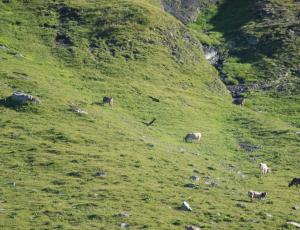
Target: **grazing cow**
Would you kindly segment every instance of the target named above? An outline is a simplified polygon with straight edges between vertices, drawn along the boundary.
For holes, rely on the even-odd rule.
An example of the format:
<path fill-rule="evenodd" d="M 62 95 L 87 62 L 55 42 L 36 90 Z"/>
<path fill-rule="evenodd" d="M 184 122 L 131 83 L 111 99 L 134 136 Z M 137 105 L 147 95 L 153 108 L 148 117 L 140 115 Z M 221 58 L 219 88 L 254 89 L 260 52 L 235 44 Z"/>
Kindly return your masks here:
<path fill-rule="evenodd" d="M 246 99 L 244 98 L 233 98 L 233 104 L 240 105 L 240 107 L 243 107 L 245 105 Z"/>
<path fill-rule="evenodd" d="M 19 92 L 14 92 L 9 98 L 14 102 L 21 104 L 28 103 L 26 102 L 36 103 L 36 104 L 40 103 L 39 99 L 36 98 L 31 95 L 25 93 Z"/>
<path fill-rule="evenodd" d="M 192 142 L 193 140 L 200 141 L 202 134 L 200 132 L 197 132 L 193 133 L 189 133 L 184 137 L 184 141 L 187 142 Z"/>
<path fill-rule="evenodd" d="M 254 191 L 250 190 L 252 191 L 248 191 L 248 195 L 252 202 L 253 198 L 255 198 L 260 200 L 266 198 L 267 194 L 267 192 L 258 192 Z"/>
<path fill-rule="evenodd" d="M 290 187 L 294 185 L 298 187 L 298 186 L 300 183 L 300 178 L 293 178 L 293 179 L 289 184 L 288 186 Z"/>
<path fill-rule="evenodd" d="M 271 168 L 268 167 L 267 164 L 263 163 L 260 163 L 259 165 L 261 173 L 262 174 L 270 173 L 271 172 Z"/>
<path fill-rule="evenodd" d="M 113 105 L 113 99 L 114 98 L 105 96 L 104 98 L 103 96 L 103 105 L 108 104 L 112 107 Z"/>

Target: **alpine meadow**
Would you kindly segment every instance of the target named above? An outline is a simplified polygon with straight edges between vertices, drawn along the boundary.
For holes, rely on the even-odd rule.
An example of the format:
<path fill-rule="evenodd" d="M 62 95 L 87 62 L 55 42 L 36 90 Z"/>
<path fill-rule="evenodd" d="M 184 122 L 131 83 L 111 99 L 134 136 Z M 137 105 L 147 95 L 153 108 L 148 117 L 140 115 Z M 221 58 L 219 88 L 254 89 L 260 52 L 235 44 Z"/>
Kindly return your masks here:
<path fill-rule="evenodd" d="M 300 227 L 300 100 L 300 0 L 0 0 L 0 229 L 7 230 L 65 229 L 70 230 L 142 229 L 161 230 L 180 229 L 187 230 L 210 229 L 296 229 Z"/>

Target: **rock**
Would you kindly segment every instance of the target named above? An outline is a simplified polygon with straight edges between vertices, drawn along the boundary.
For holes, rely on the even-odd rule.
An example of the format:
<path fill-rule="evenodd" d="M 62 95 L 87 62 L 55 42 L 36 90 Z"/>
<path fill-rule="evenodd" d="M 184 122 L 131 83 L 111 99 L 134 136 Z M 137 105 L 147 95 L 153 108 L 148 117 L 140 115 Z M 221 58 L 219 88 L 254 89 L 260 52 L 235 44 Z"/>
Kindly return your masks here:
<path fill-rule="evenodd" d="M 300 135 L 300 131 L 297 131 L 296 134 L 299 135 Z"/>
<path fill-rule="evenodd" d="M 20 53 L 16 53 L 14 56 L 17 58 L 24 58 L 24 55 Z"/>
<path fill-rule="evenodd" d="M 266 213 L 266 217 L 269 218 L 273 218 L 272 214 Z"/>
<path fill-rule="evenodd" d="M 204 184 L 209 185 L 213 187 L 218 187 L 219 185 L 220 184 L 216 181 L 205 181 Z"/>
<path fill-rule="evenodd" d="M 237 207 L 244 208 L 246 207 L 244 203 L 242 202 L 240 202 L 236 204 Z"/>
<path fill-rule="evenodd" d="M 127 214 L 129 213 L 124 212 L 117 214 L 116 213 L 115 217 L 126 218 L 127 218 L 131 215 Z"/>
<path fill-rule="evenodd" d="M 194 181 L 199 181 L 201 179 L 197 176 L 194 176 L 194 175 L 189 178 Z"/>
<path fill-rule="evenodd" d="M 192 226 L 188 225 L 187 227 L 186 225 L 186 230 L 201 230 L 201 228 L 196 226 Z"/>
<path fill-rule="evenodd" d="M 199 185 L 191 183 L 187 183 L 189 184 L 185 184 L 184 187 L 191 188 L 199 188 Z"/>
<path fill-rule="evenodd" d="M 236 168 L 233 164 L 229 164 L 228 167 L 233 169 Z"/>
<path fill-rule="evenodd" d="M 0 209 L 0 213 L 5 211 L 5 209 L 1 208 Z"/>
<path fill-rule="evenodd" d="M 10 49 L 6 46 L 2 44 L 0 44 L 0 49 L 4 50 L 5 51 L 9 51 Z"/>
<path fill-rule="evenodd" d="M 71 111 L 77 114 L 82 115 L 87 115 L 88 113 L 80 108 L 74 105 L 70 105 L 70 111 Z"/>
<path fill-rule="evenodd" d="M 241 179 L 245 179 L 246 177 L 246 176 L 242 171 L 238 171 L 237 174 Z"/>
<path fill-rule="evenodd" d="M 185 201 L 184 201 L 181 207 L 182 210 L 185 211 L 192 211 L 192 209 L 189 204 Z"/>
<path fill-rule="evenodd" d="M 254 36 L 251 36 L 247 38 L 247 41 L 249 45 L 257 45 L 259 41 L 259 39 L 258 38 Z"/>
<path fill-rule="evenodd" d="M 218 187 L 219 185 L 220 184 L 216 181 L 213 181 L 209 184 L 213 187 Z"/>
<path fill-rule="evenodd" d="M 288 221 L 286 224 L 295 226 L 296 228 L 300 228 L 300 223 L 297 223 L 292 221 Z"/>
<path fill-rule="evenodd" d="M 67 173 L 68 176 L 77 177 L 81 177 L 81 173 L 76 171 L 72 172 Z"/>
<path fill-rule="evenodd" d="M 218 53 L 216 49 L 212 47 L 204 46 L 203 49 L 205 55 L 205 59 L 209 61 L 210 64 L 216 65 L 218 62 L 220 58 Z"/>
<path fill-rule="evenodd" d="M 128 228 L 129 226 L 129 224 L 127 223 L 120 223 L 119 226 L 121 228 Z"/>
<path fill-rule="evenodd" d="M 99 177 L 103 177 L 101 178 L 106 177 L 106 173 L 103 171 L 99 171 L 95 173 L 94 176 Z"/>
<path fill-rule="evenodd" d="M 263 148 L 260 146 L 253 145 L 252 143 L 248 142 L 241 142 L 239 143 L 240 147 L 241 148 L 247 152 L 254 152 L 261 149 Z"/>
<path fill-rule="evenodd" d="M 300 206 L 296 205 L 291 208 L 294 210 L 298 210 L 300 208 L 298 207 Z"/>

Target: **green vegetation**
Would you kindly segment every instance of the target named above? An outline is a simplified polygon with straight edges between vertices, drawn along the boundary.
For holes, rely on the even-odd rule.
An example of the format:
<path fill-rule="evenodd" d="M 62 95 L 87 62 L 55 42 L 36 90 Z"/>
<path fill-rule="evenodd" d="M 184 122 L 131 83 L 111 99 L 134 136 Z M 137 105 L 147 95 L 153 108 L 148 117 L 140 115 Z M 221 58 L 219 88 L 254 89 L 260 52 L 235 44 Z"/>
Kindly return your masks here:
<path fill-rule="evenodd" d="M 298 72 L 300 59 L 299 40 L 299 13 L 300 5 L 291 0 L 278 1 L 274 0 L 270 1 L 255 1 L 247 0 L 243 1 L 235 0 L 230 1 L 222 0 L 219 6 L 214 5 L 199 14 L 198 20 L 190 26 L 194 32 L 198 32 L 200 41 L 206 44 L 228 50 L 225 56 L 224 67 L 231 84 L 234 81 L 236 85 L 240 78 L 245 82 L 263 82 L 280 78 L 288 74 L 294 77 L 299 76 Z M 251 64 L 251 74 L 248 74 L 249 66 Z"/>
<path fill-rule="evenodd" d="M 294 133 L 300 129 L 298 88 L 281 91 L 251 92 L 245 108 L 232 105 L 230 95 L 217 75 L 217 71 L 205 61 L 196 30 L 191 32 L 181 23 L 163 11 L 158 1 L 150 0 L 122 0 L 20 1 L 0 1 L 0 99 L 7 97 L 14 91 L 22 91 L 38 97 L 42 103 L 11 107 L 1 100 L 0 105 L 0 195 L 0 229 L 115 229 L 122 222 L 129 223 L 131 229 L 183 229 L 187 225 L 196 225 L 209 229 L 239 229 L 284 228 L 287 220 L 299 221 L 299 210 L 293 210 L 292 206 L 299 205 L 297 188 L 288 188 L 286 183 L 299 174 L 299 137 Z M 228 74 L 242 70 L 249 78 L 254 78 L 252 66 L 247 63 L 242 67 L 232 58 L 233 65 L 227 68 Z M 268 200 L 250 202 L 246 194 L 251 189 L 269 192 Z M 185 134 L 191 131 L 199 131 L 204 134 L 200 143 L 185 144 L 182 140 Z M 267 162 L 273 170 L 272 174 L 260 177 L 258 167 L 259 162 Z M 200 175 L 199 189 L 189 189 L 184 186 L 192 175 Z M 103 96 L 113 96 L 114 108 L 99 105 Z M 84 115 L 75 114 L 68 108 L 74 104 L 89 113 Z M 189 202 L 194 211 L 186 212 L 178 210 L 184 200 Z M 239 147 L 241 143 L 260 147 L 254 152 L 248 152 Z M 216 31 L 213 39 L 222 44 L 218 36 L 225 38 L 222 31 Z M 131 216 L 127 218 L 114 217 L 120 212 L 128 212 Z M 143 123 L 157 118 L 153 126 L 146 127 Z M 107 175 L 101 178 L 95 174 L 103 170 Z M 238 202 L 244 202 L 245 208 L 236 207 Z M 149 96 L 159 98 L 160 102 L 153 101 Z M 216 187 L 204 182 L 216 182 Z M 212 28 L 207 21 L 206 28 Z M 203 33 L 206 39 L 211 38 Z"/>

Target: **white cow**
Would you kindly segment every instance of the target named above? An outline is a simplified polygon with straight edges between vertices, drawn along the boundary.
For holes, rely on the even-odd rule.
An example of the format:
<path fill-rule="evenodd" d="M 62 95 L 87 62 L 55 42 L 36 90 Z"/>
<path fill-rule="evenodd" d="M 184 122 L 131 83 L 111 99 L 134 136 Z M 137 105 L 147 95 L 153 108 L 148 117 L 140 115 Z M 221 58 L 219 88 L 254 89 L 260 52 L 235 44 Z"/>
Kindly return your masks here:
<path fill-rule="evenodd" d="M 271 171 L 271 169 L 267 166 L 268 165 L 264 163 L 260 163 L 259 165 L 261 173 L 262 174 L 270 173 Z"/>
<path fill-rule="evenodd" d="M 253 198 L 255 198 L 260 200 L 266 198 L 267 194 L 267 192 L 258 192 L 250 190 L 249 192 L 248 190 L 248 195 L 252 202 Z"/>
<path fill-rule="evenodd" d="M 200 141 L 200 140 L 202 136 L 203 135 L 199 132 L 195 132 L 193 133 L 189 133 L 185 136 L 184 141 L 187 142 L 192 142 L 193 140 Z"/>

